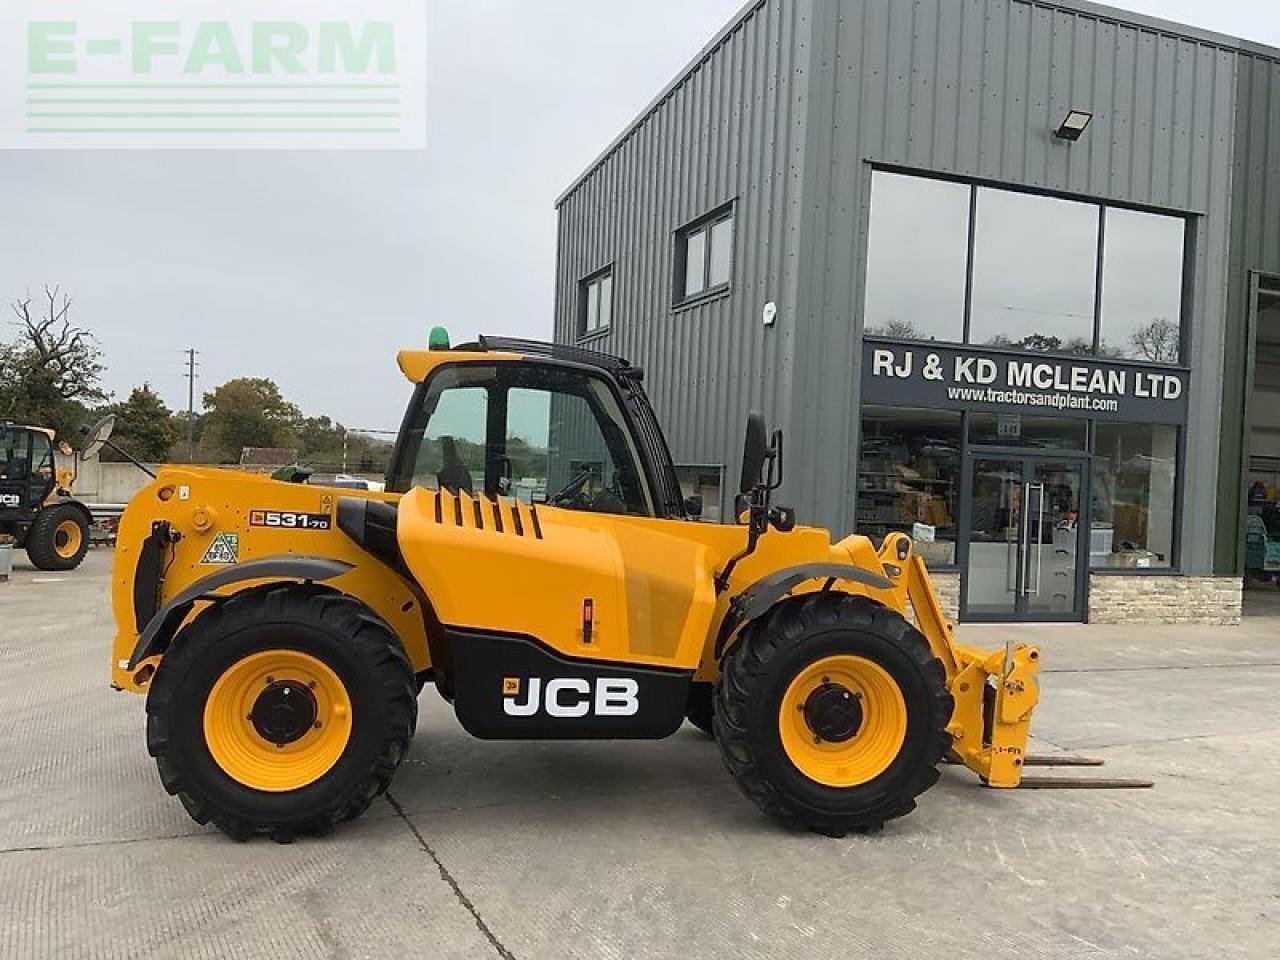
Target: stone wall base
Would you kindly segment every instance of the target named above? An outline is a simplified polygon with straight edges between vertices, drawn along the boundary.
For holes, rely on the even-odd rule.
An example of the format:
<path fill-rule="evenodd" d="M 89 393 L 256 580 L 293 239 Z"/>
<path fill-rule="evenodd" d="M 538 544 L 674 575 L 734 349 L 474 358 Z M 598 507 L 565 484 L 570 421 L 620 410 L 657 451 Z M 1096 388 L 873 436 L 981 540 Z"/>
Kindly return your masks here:
<path fill-rule="evenodd" d="M 960 576 L 959 572 L 940 572 L 930 571 L 929 575 L 943 611 L 948 618 L 955 622 L 959 621 L 960 586 L 961 586 Z"/>
<path fill-rule="evenodd" d="M 1240 625 L 1243 596 L 1241 578 L 1211 577 L 1115 575 L 1091 574 L 1088 622 L 1104 624 L 1131 623 L 1186 623 L 1216 625 Z"/>
<path fill-rule="evenodd" d="M 1216 625 L 1237 625 L 1241 622 L 1243 587 L 1240 578 L 1090 574 L 1089 622 L 1099 624 L 1140 623 L 1178 623 Z M 960 622 L 959 612 L 961 573 L 930 571 L 930 577 L 946 617 Z"/>

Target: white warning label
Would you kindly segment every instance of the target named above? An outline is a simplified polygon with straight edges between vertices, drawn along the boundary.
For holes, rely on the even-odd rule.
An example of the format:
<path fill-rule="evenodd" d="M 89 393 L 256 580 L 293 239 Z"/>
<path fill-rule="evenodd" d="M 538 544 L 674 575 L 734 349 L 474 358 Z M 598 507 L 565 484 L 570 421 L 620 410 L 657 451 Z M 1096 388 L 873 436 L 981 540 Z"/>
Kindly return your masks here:
<path fill-rule="evenodd" d="M 225 565 L 238 563 L 238 533 L 221 533 L 212 541 L 201 562 L 202 564 Z"/>

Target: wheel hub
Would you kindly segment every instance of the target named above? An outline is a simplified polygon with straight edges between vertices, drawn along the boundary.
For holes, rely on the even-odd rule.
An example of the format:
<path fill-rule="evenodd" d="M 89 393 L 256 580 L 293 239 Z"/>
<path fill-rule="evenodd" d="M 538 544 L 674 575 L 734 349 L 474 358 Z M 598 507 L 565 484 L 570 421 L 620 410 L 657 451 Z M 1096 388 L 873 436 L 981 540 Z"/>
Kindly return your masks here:
<path fill-rule="evenodd" d="M 863 725 L 863 711 L 859 696 L 843 685 L 824 681 L 810 696 L 804 704 L 804 720 L 814 735 L 824 741 L 832 743 L 842 743 L 852 739 Z"/>
<path fill-rule="evenodd" d="M 300 739 L 316 725 L 318 710 L 316 699 L 306 684 L 289 680 L 277 680 L 269 683 L 255 701 L 249 718 L 258 734 L 265 740 L 280 746 L 295 742 Z"/>

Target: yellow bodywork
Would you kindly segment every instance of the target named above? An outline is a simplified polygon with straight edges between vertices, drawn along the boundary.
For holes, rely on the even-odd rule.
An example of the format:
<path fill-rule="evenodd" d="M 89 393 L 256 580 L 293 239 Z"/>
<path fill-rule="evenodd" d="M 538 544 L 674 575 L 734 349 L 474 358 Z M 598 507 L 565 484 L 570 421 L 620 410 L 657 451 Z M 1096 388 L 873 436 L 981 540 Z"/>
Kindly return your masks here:
<path fill-rule="evenodd" d="M 165 520 L 179 536 L 162 581 L 162 603 L 228 563 L 228 549 L 237 563 L 290 554 L 343 560 L 353 567 L 325 585 L 360 600 L 386 621 L 399 637 L 416 673 L 432 667 L 432 618 L 424 616 L 417 587 L 336 528 L 337 500 L 354 496 L 399 502 L 397 538 L 407 566 L 443 625 L 534 636 L 561 654 L 575 658 L 691 670 L 697 682 L 718 679 L 717 639 L 733 598 L 771 573 L 802 564 L 837 563 L 887 577 L 893 586 L 884 590 L 856 581 L 809 580 L 792 593 L 829 589 L 866 596 L 914 620 L 945 670 L 955 706 L 950 728 L 956 756 L 993 786 L 1012 787 L 1020 780 L 1031 712 L 1037 701 L 1037 651 L 1019 646 L 989 654 L 961 646 L 908 539 L 895 533 L 877 550 L 869 539 L 855 534 L 833 544 L 828 531 L 805 527 L 764 533 L 756 550 L 735 567 L 728 589 L 717 595 L 714 577 L 747 542 L 747 527 L 594 513 L 416 488 L 403 495 L 359 492 L 281 482 L 235 471 L 168 466 L 132 501 L 121 520 L 112 589 L 116 623 L 111 680 L 118 688 L 143 694 L 161 658 L 158 654 L 128 668 L 139 634 L 133 607 L 134 576 L 140 548 L 156 521 Z M 415 351 L 399 354 L 400 368 L 410 380 L 422 381 L 437 364 L 521 359 L 507 354 Z M 329 517 L 318 529 L 274 528 L 250 522 L 260 511 L 287 511 Z M 875 674 L 847 663 L 853 683 L 883 694 Z M 885 729 L 885 755 L 891 759 L 904 731 Z M 225 587 L 221 596 L 251 587 L 254 581 Z M 591 600 L 590 628 L 584 628 L 584 597 Z M 838 757 L 830 773 L 835 783 L 842 778 Z M 208 604 L 201 601 L 188 616 L 197 617 Z M 245 760 L 246 777 L 255 776 L 253 763 Z"/>

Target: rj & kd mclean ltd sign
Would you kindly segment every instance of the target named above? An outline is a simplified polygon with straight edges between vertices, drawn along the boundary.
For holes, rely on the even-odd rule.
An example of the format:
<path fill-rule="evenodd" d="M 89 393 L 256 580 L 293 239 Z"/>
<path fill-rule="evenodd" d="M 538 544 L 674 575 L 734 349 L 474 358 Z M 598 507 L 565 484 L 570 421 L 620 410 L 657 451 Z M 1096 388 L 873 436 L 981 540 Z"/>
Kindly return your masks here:
<path fill-rule="evenodd" d="M 863 345 L 862 395 L 864 402 L 930 408 L 971 409 L 1157 423 L 1181 424 L 1187 420 L 1189 373 L 1183 369 L 1073 357 L 1014 354 L 974 348 L 896 343 L 866 338 Z"/>

